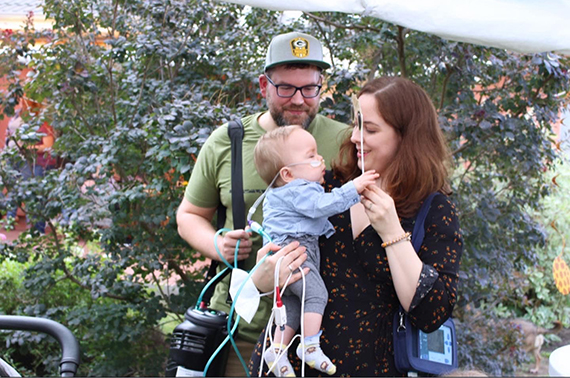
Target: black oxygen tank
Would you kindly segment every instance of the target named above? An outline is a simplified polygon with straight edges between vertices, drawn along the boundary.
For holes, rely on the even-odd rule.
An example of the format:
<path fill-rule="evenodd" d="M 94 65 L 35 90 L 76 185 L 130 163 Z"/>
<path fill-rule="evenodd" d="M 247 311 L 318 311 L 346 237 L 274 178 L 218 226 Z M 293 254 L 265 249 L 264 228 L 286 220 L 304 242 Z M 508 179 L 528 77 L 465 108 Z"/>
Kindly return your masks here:
<path fill-rule="evenodd" d="M 209 359 L 228 335 L 227 324 L 228 316 L 225 312 L 209 309 L 202 310 L 192 307 L 185 312 L 185 320 L 174 329 L 171 340 L 169 357 L 165 375 L 170 377 L 179 376 L 204 376 L 204 370 Z M 215 358 L 208 368 L 207 375 L 219 377 L 224 376 L 230 345 L 229 341 Z"/>

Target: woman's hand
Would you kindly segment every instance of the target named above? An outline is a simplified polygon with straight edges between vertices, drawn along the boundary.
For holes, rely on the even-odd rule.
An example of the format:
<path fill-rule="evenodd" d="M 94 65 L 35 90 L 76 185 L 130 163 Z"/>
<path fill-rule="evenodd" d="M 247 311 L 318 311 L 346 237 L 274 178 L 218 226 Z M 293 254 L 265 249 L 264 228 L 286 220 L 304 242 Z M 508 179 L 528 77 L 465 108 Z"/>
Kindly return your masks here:
<path fill-rule="evenodd" d="M 372 226 L 384 241 L 395 239 L 405 233 L 400 223 L 393 199 L 385 192 L 374 184 L 373 186 L 369 186 L 362 192 L 363 198 L 361 201 Z"/>
<path fill-rule="evenodd" d="M 373 170 L 369 170 L 364 173 L 353 180 L 353 183 L 356 189 L 359 194 L 362 194 L 365 188 L 369 186 L 374 186 L 375 183 L 379 176 L 380 175 Z"/>
<path fill-rule="evenodd" d="M 282 256 L 286 256 L 281 261 L 279 281 L 279 286 L 282 287 L 291 272 L 295 272 L 292 276 L 288 284 L 298 281 L 302 278 L 301 272 L 297 270 L 307 258 L 305 247 L 300 246 L 299 242 L 295 241 L 282 248 L 272 243 L 269 243 L 259 250 L 257 256 L 257 263 L 269 252 L 276 252 L 266 258 L 262 265 L 258 267 L 252 276 L 252 279 L 257 288 L 262 292 L 269 292 L 275 288 L 274 277 L 274 273 L 277 262 Z M 309 271 L 309 267 L 303 269 L 305 276 Z"/>

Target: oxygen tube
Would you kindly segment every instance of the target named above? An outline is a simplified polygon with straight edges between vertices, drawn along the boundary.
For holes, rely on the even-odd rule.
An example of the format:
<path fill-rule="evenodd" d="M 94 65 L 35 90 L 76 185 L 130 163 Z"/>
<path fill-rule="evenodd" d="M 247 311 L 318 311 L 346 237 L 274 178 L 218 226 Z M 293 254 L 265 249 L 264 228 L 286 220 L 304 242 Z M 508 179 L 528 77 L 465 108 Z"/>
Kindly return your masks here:
<path fill-rule="evenodd" d="M 204 369 L 204 376 L 206 376 L 211 364 L 227 343 L 231 343 L 244 369 L 246 376 L 250 376 L 245 362 L 238 349 L 233 335 L 237 329 L 241 318 L 238 314 L 232 327 L 232 321 L 237 301 L 243 289 L 259 266 L 264 263 L 266 258 L 273 254 L 270 250 L 251 270 L 239 287 L 233 299 L 227 321 L 228 335 L 210 357 Z M 273 335 L 271 331 L 273 321 L 283 331 L 286 324 L 286 311 L 281 299 L 281 294 L 286 288 L 294 272 L 290 273 L 282 289 L 279 288 L 279 272 L 283 257 L 276 262 L 274 279 L 275 285 L 273 307 L 266 329 L 266 335 L 269 334 L 270 345 L 274 344 Z M 251 231 L 261 235 L 267 242 L 272 242 L 271 238 L 263 229 L 259 223 L 252 221 L 253 216 L 257 208 L 261 204 L 269 190 L 271 190 L 280 173 L 278 172 L 261 196 L 259 196 L 249 210 L 246 219 Z M 273 365 L 268 367 L 270 373 L 282 356 L 287 354 L 289 348 L 298 336 L 303 350 L 305 349 L 304 340 L 304 317 L 305 287 L 306 283 L 304 271 L 300 267 L 303 283 L 303 298 L 301 298 L 301 313 L 300 323 L 301 333 L 294 336 L 287 346 L 277 352 L 277 356 Z M 363 116 L 361 106 L 357 96 L 353 94 L 352 98 L 354 126 L 358 127 L 360 135 L 361 170 L 364 174 L 364 148 L 363 144 L 364 136 Z M 226 260 L 218 248 L 217 237 L 223 232 L 232 231 L 228 229 L 219 229 L 214 236 L 214 246 L 221 260 L 227 267 L 215 277 L 222 275 L 229 269 L 237 269 L 237 258 L 239 250 L 240 240 L 236 245 L 233 266 Z M 259 370 L 259 376 L 261 377 L 266 349 L 266 345 L 264 341 Z M 216 279 L 212 279 L 201 292 L 199 303 L 202 303 L 203 294 Z M 301 376 L 305 376 L 305 357 L 303 353 L 302 369 Z M 280 345 L 284 344 L 282 339 Z M 266 295 L 271 293 L 261 294 Z"/>
<path fill-rule="evenodd" d="M 227 323 L 226 328 L 228 331 L 227 335 L 211 355 L 205 365 L 203 372 L 192 371 L 195 377 L 199 373 L 206 376 L 216 357 L 221 354 L 225 346 L 230 342 L 234 349 L 244 369 L 246 376 L 250 376 L 246 364 L 241 355 L 234 338 L 234 335 L 238 327 L 241 317 L 238 313 L 235 322 L 232 323 L 236 305 L 240 294 L 255 272 L 273 252 L 269 251 L 250 271 L 239 287 L 233 298 L 229 313 L 227 317 Z M 220 260 L 227 266 L 208 282 L 200 293 L 195 309 L 199 311 L 207 311 L 207 305 L 204 301 L 204 296 L 208 291 L 212 285 L 216 283 L 220 277 L 226 274 L 228 270 L 237 269 L 237 260 L 240 243 L 239 239 L 236 244 L 234 258 L 234 265 L 230 264 L 220 251 L 217 243 L 219 235 L 224 232 L 228 232 L 233 230 L 226 228 L 222 228 L 217 231 L 214 236 L 214 246 Z M 274 279 L 276 284 L 275 288 L 274 305 L 267 326 L 268 333 L 275 318 L 275 313 L 279 314 L 276 324 L 284 329 L 286 321 L 286 316 L 285 307 L 281 301 L 281 292 L 285 290 L 292 276 L 292 271 L 289 275 L 281 291 L 279 289 L 279 270 L 283 257 L 281 257 L 277 262 Z M 264 230 L 260 224 L 251 220 L 254 214 L 260 204 L 279 176 L 278 172 L 262 195 L 257 199 L 249 210 L 247 216 L 247 223 L 250 227 L 249 232 L 255 232 L 264 238 L 267 242 L 271 243 L 272 239 Z M 303 316 L 301 315 L 300 323 L 302 332 L 300 336 L 296 335 L 291 341 L 283 350 L 279 352 L 279 358 L 288 350 L 295 338 L 299 337 L 304 350 L 304 338 L 303 336 L 304 324 Z M 303 270 L 299 269 L 301 271 L 303 282 L 303 297 L 301 305 L 301 314 L 304 313 L 305 276 Z M 261 374 L 263 365 L 263 358 L 266 348 L 264 343 L 262 357 L 260 365 L 259 374 Z M 304 355 L 303 357 L 302 374 L 304 375 L 305 366 Z M 270 338 L 272 344 L 273 342 L 273 336 L 270 332 Z M 261 296 L 272 294 L 272 292 L 261 294 Z M 271 366 L 269 372 L 274 367 Z"/>
<path fill-rule="evenodd" d="M 265 334 L 269 336 L 270 342 L 270 346 L 274 345 L 273 335 L 271 331 L 273 321 L 283 331 L 286 324 L 286 310 L 281 300 L 281 292 L 284 292 L 292 276 L 293 272 L 290 273 L 281 291 L 278 284 L 279 280 L 279 272 L 282 260 L 286 256 L 282 256 L 276 263 L 274 275 L 275 289 L 274 303 L 272 312 L 267 324 Z M 269 367 L 268 374 L 272 371 L 282 356 L 287 354 L 288 349 L 289 349 L 297 337 L 298 339 L 299 337 L 303 352 L 305 350 L 304 337 L 304 317 L 305 291 L 306 285 L 305 276 L 303 269 L 299 268 L 302 276 L 303 288 L 303 296 L 301 299 L 300 326 L 301 334 L 296 334 L 291 340 L 288 345 L 278 352 L 273 365 Z M 264 356 L 266 352 L 266 344 L 264 341 L 258 373 L 258 377 L 262 377 L 262 371 L 264 360 Z M 301 376 L 305 376 L 305 354 L 303 353 L 301 369 Z M 279 345 L 283 345 L 283 340 L 281 340 Z"/>
<path fill-rule="evenodd" d="M 269 251 L 251 270 L 244 281 L 241 284 L 232 302 L 227 322 L 228 335 L 215 351 L 209 359 L 205 367 L 203 376 L 206 376 L 208 370 L 215 358 L 229 341 L 232 345 L 244 369 L 246 376 L 250 377 L 247 366 L 240 353 L 234 339 L 233 335 L 236 331 L 241 317 L 238 315 L 232 327 L 232 321 L 238 297 L 248 281 L 255 272 L 273 252 Z M 280 266 L 284 257 L 284 255 L 277 261 L 274 274 L 275 292 L 273 309 L 266 328 L 266 334 L 270 335 L 271 344 L 273 344 L 273 338 L 271 332 L 271 325 L 275 319 L 276 324 L 284 329 L 286 321 L 286 315 L 285 308 L 281 301 L 281 292 L 285 290 L 292 276 L 292 271 L 289 275 L 281 291 L 278 287 Z M 301 331 L 301 335 L 296 335 L 291 341 L 279 354 L 277 361 L 285 354 L 296 338 L 300 338 L 303 349 L 304 351 L 304 320 L 302 314 L 300 321 Z M 258 223 L 248 219 L 251 231 L 255 232 L 268 240 L 268 242 L 272 242 L 271 238 Z M 220 229 L 215 236 L 215 242 L 216 250 L 221 258 L 228 267 L 223 270 L 234 269 L 235 265 L 232 267 L 222 255 L 217 246 L 217 238 L 220 233 L 230 231 L 229 229 Z M 259 376 L 261 376 L 264 358 L 266 346 L 264 342 L 259 371 Z M 301 271 L 303 283 L 303 294 L 305 291 L 305 276 L 303 270 L 299 269 Z M 301 303 L 301 314 L 304 313 L 304 293 Z M 305 362 L 303 354 L 302 370 L 303 377 L 305 373 Z M 237 255 L 239 248 L 239 240 L 236 249 L 234 261 L 237 261 Z M 279 319 L 276 319 L 276 313 L 279 314 Z M 267 295 L 273 292 L 261 294 Z M 269 372 L 274 366 L 270 366 Z M 207 290 L 206 286 L 203 291 Z M 255 211 L 249 213 L 253 214 Z"/>
<path fill-rule="evenodd" d="M 232 324 L 233 317 L 237 301 L 243 289 L 250 279 L 253 274 L 260 265 L 263 264 L 266 258 L 273 254 L 270 250 L 251 270 L 244 281 L 240 285 L 233 299 L 227 319 L 227 336 L 210 356 L 203 370 L 198 372 L 194 371 L 194 373 L 202 373 L 205 377 L 212 364 L 217 356 L 221 354 L 227 343 L 230 341 L 244 369 L 246 375 L 249 376 L 246 364 L 243 359 L 237 347 L 234 336 L 239 324 L 241 318 L 238 314 L 234 323 Z M 240 240 L 238 240 L 235 248 L 234 261 L 233 265 L 229 263 L 219 250 L 217 241 L 220 234 L 231 230 L 227 228 L 222 228 L 217 231 L 214 236 L 214 247 L 220 259 L 227 267 L 210 280 L 200 293 L 196 307 L 197 310 L 204 311 L 207 309 L 207 305 L 204 301 L 204 297 L 212 285 L 216 283 L 220 277 L 228 273 L 227 270 L 237 269 L 237 258 L 240 244 Z M 265 232 L 259 223 L 252 221 L 252 218 L 257 208 L 278 176 L 277 175 L 262 195 L 258 198 L 250 209 L 247 216 L 247 223 L 250 228 L 249 232 L 254 232 L 260 235 L 265 239 L 270 242 L 272 241 L 270 236 Z M 273 292 L 260 295 L 267 295 Z"/>
<path fill-rule="evenodd" d="M 273 308 L 266 327 L 265 335 L 269 335 L 270 341 L 270 345 L 273 345 L 273 336 L 271 332 L 273 321 L 283 331 L 286 324 L 286 310 L 281 300 L 281 293 L 284 292 L 292 276 L 293 272 L 291 272 L 281 290 L 279 288 L 279 276 L 281 263 L 284 256 L 282 256 L 277 262 L 275 267 L 274 276 L 275 287 L 274 292 Z M 269 242 L 273 242 L 270 237 L 257 222 L 251 220 L 257 208 L 280 175 L 278 172 L 261 196 L 256 200 L 248 212 L 247 221 L 253 231 L 266 238 Z M 288 350 L 296 338 L 300 337 L 303 350 L 305 349 L 304 340 L 304 318 L 302 314 L 304 314 L 305 290 L 305 275 L 302 269 L 299 268 L 302 276 L 303 284 L 303 297 L 301 303 L 301 316 L 300 321 L 301 335 L 295 335 L 287 346 L 278 352 L 273 366 L 269 366 L 268 373 L 272 371 L 278 361 Z M 264 341 L 259 367 L 258 376 L 261 377 L 263 368 L 264 358 L 266 350 L 266 344 Z M 305 357 L 303 353 L 302 364 L 302 376 L 305 376 Z M 279 344 L 283 345 L 283 339 Z"/>
<path fill-rule="evenodd" d="M 229 314 L 208 308 L 209 294 L 217 283 L 228 273 L 237 266 L 237 256 L 239 249 L 239 240 L 235 252 L 234 265 L 231 264 L 221 256 L 220 251 L 216 248 L 220 258 L 227 266 L 208 281 L 202 290 L 195 305 L 188 308 L 184 315 L 184 321 L 177 325 L 173 331 L 170 342 L 170 350 L 165 373 L 166 377 L 183 376 L 224 376 L 228 353 L 230 352 L 228 342 L 232 345 L 245 371 L 244 376 L 248 374 L 247 366 L 240 354 L 234 337 L 242 316 L 237 316 L 234 321 L 234 313 L 249 303 L 242 298 L 238 303 L 238 298 L 244 295 L 243 289 L 247 286 L 248 296 L 252 294 L 253 283 L 250 278 L 257 268 L 274 252 L 270 251 L 247 273 L 239 269 L 239 274 L 231 274 L 237 277 L 230 291 L 234 299 Z M 252 229 L 270 240 L 259 224 L 252 224 Z M 231 230 L 223 229 L 215 234 L 214 241 L 216 242 L 220 233 Z M 251 312 L 245 317 L 253 316 Z M 271 294 L 272 292 L 260 295 L 261 296 Z M 259 295 L 256 288 L 255 295 Z"/>
<path fill-rule="evenodd" d="M 207 376 L 207 372 L 215 358 L 222 350 L 227 343 L 230 341 L 244 369 L 246 376 L 250 377 L 246 364 L 239 351 L 233 336 L 237 329 L 241 318 L 239 314 L 237 316 L 233 326 L 232 321 L 235 310 L 236 303 L 239 296 L 245 286 L 259 266 L 264 263 L 265 259 L 273 253 L 269 251 L 251 270 L 240 286 L 232 302 L 232 305 L 229 312 L 227 322 L 228 335 L 210 357 L 205 367 L 203 376 Z M 226 260 L 218 249 L 217 240 L 218 236 L 223 232 L 232 231 L 229 229 L 224 228 L 217 231 L 214 237 L 214 243 L 216 251 L 224 263 L 227 267 L 215 277 L 221 275 L 228 269 L 237 269 L 237 258 L 240 242 L 238 239 L 235 250 L 234 263 L 234 267 Z M 251 222 L 251 230 L 271 240 L 261 227 L 257 222 Z M 201 303 L 201 298 L 208 288 L 210 283 L 215 281 L 212 279 L 208 285 L 203 289 L 200 295 L 199 303 Z"/>

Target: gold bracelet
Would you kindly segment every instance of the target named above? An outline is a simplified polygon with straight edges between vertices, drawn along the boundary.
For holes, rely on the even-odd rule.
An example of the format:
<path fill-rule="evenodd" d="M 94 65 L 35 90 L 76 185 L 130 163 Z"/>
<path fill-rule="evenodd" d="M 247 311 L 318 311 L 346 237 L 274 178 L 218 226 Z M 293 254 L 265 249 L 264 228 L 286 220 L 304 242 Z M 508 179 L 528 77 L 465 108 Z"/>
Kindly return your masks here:
<path fill-rule="evenodd" d="M 385 242 L 381 244 L 382 248 L 386 248 L 387 247 L 398 243 L 402 241 L 411 241 L 411 232 L 406 232 L 405 234 L 395 239 L 388 242 Z"/>

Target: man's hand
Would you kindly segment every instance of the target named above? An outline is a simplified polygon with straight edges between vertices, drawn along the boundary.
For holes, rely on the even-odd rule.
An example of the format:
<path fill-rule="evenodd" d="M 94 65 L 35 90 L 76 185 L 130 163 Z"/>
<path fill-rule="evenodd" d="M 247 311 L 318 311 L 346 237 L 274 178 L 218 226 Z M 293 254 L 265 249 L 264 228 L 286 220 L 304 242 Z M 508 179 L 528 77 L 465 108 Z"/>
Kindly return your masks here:
<path fill-rule="evenodd" d="M 251 237 L 249 233 L 243 230 L 233 230 L 228 232 L 222 237 L 218 235 L 217 242 L 219 251 L 226 260 L 230 263 L 234 263 L 235 252 L 236 246 L 239 240 L 239 249 L 237 259 L 239 261 L 247 259 L 251 252 L 252 242 L 250 238 Z"/>

